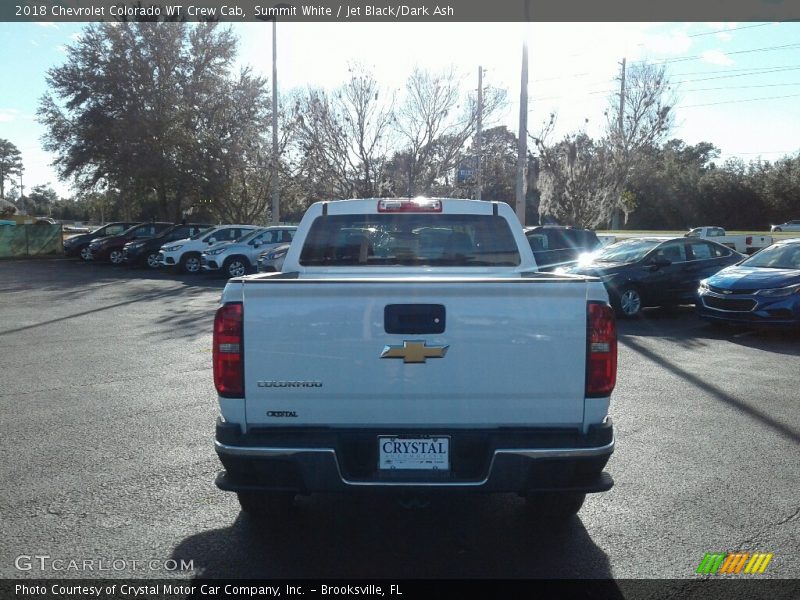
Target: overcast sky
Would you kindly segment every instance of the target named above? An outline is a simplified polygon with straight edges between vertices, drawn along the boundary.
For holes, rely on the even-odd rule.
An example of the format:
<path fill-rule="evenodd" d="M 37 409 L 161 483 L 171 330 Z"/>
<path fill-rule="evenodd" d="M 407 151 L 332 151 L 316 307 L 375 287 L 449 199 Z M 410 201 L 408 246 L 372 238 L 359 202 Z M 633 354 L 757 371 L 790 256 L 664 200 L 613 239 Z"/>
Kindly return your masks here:
<path fill-rule="evenodd" d="M 558 133 L 583 129 L 596 136 L 602 128 L 609 94 L 618 88 L 619 63 L 624 56 L 629 64 L 639 61 L 665 63 L 679 96 L 673 135 L 689 143 L 709 141 L 721 149 L 724 157 L 738 156 L 746 160 L 773 160 L 800 150 L 800 23 L 536 23 L 532 24 L 430 23 L 287 23 L 278 25 L 278 80 L 281 91 L 310 86 L 334 88 L 346 80 L 348 64 L 356 60 L 371 68 L 387 92 L 400 91 L 414 65 L 436 70 L 453 66 L 464 75 L 464 89 L 476 89 L 478 65 L 485 67 L 484 83 L 508 89 L 509 105 L 497 122 L 518 131 L 521 51 L 522 41 L 527 37 L 530 50 L 529 129 L 536 132 L 552 111 L 558 113 Z M 53 158 L 41 149 L 42 127 L 34 120 L 39 98 L 47 91 L 44 79 L 47 69 L 65 62 L 64 46 L 72 44 L 85 25 L 74 23 L 0 23 L 0 136 L 16 144 L 23 154 L 25 187 L 49 182 L 61 195 L 70 195 L 69 182 L 60 182 L 49 164 Z M 266 75 L 271 75 L 271 23 L 240 23 L 232 26 L 240 38 L 240 62 Z"/>

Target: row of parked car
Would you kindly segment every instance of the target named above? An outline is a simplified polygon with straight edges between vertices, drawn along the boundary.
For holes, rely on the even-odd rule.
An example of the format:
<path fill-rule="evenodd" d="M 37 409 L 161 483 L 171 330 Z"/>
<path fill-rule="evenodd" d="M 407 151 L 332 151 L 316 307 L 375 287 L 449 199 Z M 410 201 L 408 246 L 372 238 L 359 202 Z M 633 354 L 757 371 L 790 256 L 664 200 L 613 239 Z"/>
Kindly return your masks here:
<path fill-rule="evenodd" d="M 800 326 L 800 238 L 775 241 L 770 237 L 749 235 L 731 236 L 719 227 L 694 228 L 682 237 L 640 237 L 626 239 L 603 246 L 593 231 L 546 226 L 526 229 L 526 235 L 541 269 L 562 273 L 598 276 L 603 281 L 615 310 L 621 317 L 636 317 L 644 307 L 695 304 L 699 317 L 711 322 L 743 325 Z"/>
<path fill-rule="evenodd" d="M 682 237 L 635 237 L 605 244 L 593 231 L 559 226 L 527 227 L 525 233 L 541 271 L 597 276 L 604 282 L 615 310 L 622 317 L 637 317 L 645 307 L 695 304 L 700 317 L 716 323 L 759 324 L 782 326 L 800 326 L 800 238 L 773 242 L 772 238 L 745 236 L 727 236 L 721 228 L 695 228 Z M 257 271 L 269 272 L 280 271 L 296 229 L 292 226 L 216 225 L 193 223 L 174 224 L 162 222 L 136 223 L 118 222 L 108 224 L 92 232 L 67 238 L 64 242 L 65 253 L 82 259 L 159 268 L 167 267 L 190 273 L 210 270 L 232 278 Z M 744 251 L 756 253 L 749 256 L 734 249 L 745 243 Z M 769 244 L 761 250 L 757 244 Z"/>
<path fill-rule="evenodd" d="M 263 227 L 233 224 L 213 226 L 209 224 L 154 222 L 140 223 L 114 222 L 88 233 L 72 236 L 64 240 L 64 250 L 67 255 L 79 257 L 85 261 L 105 261 L 116 265 L 145 266 L 152 269 L 168 267 L 184 272 L 216 271 L 230 278 L 257 271 L 278 271 L 296 229 L 292 226 Z M 283 253 L 276 252 L 281 247 Z"/>

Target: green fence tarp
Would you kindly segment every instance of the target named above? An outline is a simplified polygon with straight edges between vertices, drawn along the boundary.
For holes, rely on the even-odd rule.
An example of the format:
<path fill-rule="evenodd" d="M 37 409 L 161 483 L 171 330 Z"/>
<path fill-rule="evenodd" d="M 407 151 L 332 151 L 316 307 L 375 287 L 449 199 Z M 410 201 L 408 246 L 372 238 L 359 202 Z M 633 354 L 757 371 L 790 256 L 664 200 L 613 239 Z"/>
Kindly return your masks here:
<path fill-rule="evenodd" d="M 32 256 L 58 253 L 62 251 L 62 232 L 60 224 L 37 223 L 29 225 L 0 225 L 0 258 Z"/>

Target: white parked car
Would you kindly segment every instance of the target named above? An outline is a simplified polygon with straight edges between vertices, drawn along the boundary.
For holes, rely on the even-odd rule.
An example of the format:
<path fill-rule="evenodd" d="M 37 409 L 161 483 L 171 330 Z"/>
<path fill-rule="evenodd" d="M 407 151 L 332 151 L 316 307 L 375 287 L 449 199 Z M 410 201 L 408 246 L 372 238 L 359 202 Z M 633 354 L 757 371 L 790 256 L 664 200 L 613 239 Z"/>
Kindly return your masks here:
<path fill-rule="evenodd" d="M 296 226 L 274 226 L 256 230 L 234 243 L 218 244 L 207 249 L 201 254 L 201 261 L 202 269 L 206 271 L 222 271 L 227 277 L 237 277 L 256 271 L 258 258 L 263 252 L 277 246 L 291 241 L 297 228 Z"/>
<path fill-rule="evenodd" d="M 267 251 L 261 253 L 258 258 L 258 272 L 280 272 L 282 269 L 285 257 L 291 245 L 288 243 L 276 246 Z"/>
<path fill-rule="evenodd" d="M 800 231 L 800 220 L 792 220 L 779 225 L 775 225 L 771 226 L 771 232 L 781 232 L 785 231 L 790 232 L 795 232 Z"/>
<path fill-rule="evenodd" d="M 215 244 L 222 242 L 233 242 L 260 228 L 254 225 L 234 225 L 221 225 L 202 232 L 192 237 L 171 242 L 162 246 L 159 252 L 159 264 L 168 267 L 177 267 L 184 272 L 195 273 L 201 271 L 201 255 L 203 251 Z"/>

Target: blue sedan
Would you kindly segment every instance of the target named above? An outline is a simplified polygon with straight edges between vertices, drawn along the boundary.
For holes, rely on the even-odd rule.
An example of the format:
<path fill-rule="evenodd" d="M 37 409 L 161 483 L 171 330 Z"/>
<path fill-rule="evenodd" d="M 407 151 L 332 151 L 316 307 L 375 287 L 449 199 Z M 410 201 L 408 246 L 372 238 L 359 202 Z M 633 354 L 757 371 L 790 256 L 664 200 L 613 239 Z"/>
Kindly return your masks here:
<path fill-rule="evenodd" d="M 709 321 L 736 324 L 791 326 L 800 326 L 800 238 L 779 241 L 737 265 L 726 268 L 701 282 L 698 292 L 700 300 L 697 306 L 699 316 Z"/>

